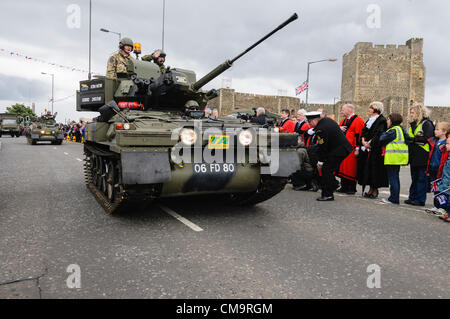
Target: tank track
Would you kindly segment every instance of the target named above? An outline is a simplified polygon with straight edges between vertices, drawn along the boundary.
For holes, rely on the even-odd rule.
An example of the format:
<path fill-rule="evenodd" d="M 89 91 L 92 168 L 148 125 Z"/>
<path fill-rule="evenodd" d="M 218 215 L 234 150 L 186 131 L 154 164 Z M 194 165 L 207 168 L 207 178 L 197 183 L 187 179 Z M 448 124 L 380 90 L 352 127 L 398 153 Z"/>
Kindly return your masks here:
<path fill-rule="evenodd" d="M 252 193 L 238 194 L 232 194 L 231 197 L 232 202 L 234 205 L 245 206 L 252 206 L 267 200 L 271 198 L 281 192 L 284 188 L 287 183 L 287 178 L 283 178 L 267 176 L 261 176 L 261 182 L 256 191 Z"/>
<path fill-rule="evenodd" d="M 105 151 L 86 144 L 84 146 L 84 164 L 85 182 L 87 187 L 92 193 L 98 202 L 108 214 L 124 210 L 127 205 L 128 199 L 127 193 L 123 186 L 118 179 L 120 179 L 120 168 L 118 164 L 118 159 L 115 153 Z M 95 179 L 99 180 L 103 179 L 105 182 L 107 179 L 105 174 L 109 173 L 105 170 L 101 176 L 96 175 L 95 167 L 93 167 L 94 159 L 98 160 L 102 163 L 105 163 L 105 167 L 115 163 L 119 173 L 116 176 L 117 180 L 111 181 L 114 193 L 113 200 L 109 199 L 107 195 L 108 193 L 101 189 L 96 184 Z"/>

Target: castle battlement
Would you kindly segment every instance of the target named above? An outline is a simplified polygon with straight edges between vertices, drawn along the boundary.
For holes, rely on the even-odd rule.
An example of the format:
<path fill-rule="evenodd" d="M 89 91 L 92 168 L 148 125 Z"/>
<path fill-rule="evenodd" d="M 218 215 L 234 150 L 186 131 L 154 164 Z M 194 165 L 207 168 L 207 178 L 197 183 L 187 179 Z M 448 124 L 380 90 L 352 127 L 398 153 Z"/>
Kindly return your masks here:
<path fill-rule="evenodd" d="M 423 38 L 413 38 L 400 45 L 392 44 L 374 44 L 371 42 L 359 42 L 355 44 L 354 48 L 343 56 L 343 67 L 341 89 L 341 100 L 357 101 L 380 100 L 390 96 L 397 96 L 407 98 L 411 103 L 416 102 L 424 103 L 425 81 L 425 68 L 423 62 L 423 53 L 422 55 L 423 42 Z"/>

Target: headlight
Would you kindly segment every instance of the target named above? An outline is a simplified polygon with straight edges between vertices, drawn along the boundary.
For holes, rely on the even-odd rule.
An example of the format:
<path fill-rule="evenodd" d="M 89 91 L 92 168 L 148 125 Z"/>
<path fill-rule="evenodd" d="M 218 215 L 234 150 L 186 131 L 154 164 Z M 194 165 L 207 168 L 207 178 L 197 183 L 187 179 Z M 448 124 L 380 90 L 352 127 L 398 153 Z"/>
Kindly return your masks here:
<path fill-rule="evenodd" d="M 274 132 L 278 133 L 279 132 L 279 128 L 277 127 L 275 127 L 274 130 Z"/>
<path fill-rule="evenodd" d="M 55 131 L 52 131 L 52 134 L 55 134 Z"/>
<path fill-rule="evenodd" d="M 245 146 L 249 146 L 252 142 L 253 141 L 253 137 L 252 133 L 248 130 L 242 130 L 239 134 L 238 138 L 241 145 Z"/>
<path fill-rule="evenodd" d="M 45 131 L 41 130 L 40 133 L 41 135 L 45 134 Z"/>
<path fill-rule="evenodd" d="M 124 130 L 129 130 L 130 128 L 130 124 L 129 123 L 125 123 L 123 126 Z"/>
<path fill-rule="evenodd" d="M 180 134 L 180 138 L 183 143 L 188 146 L 192 145 L 196 142 L 197 138 L 197 134 L 193 129 L 187 128 L 185 128 L 181 130 Z"/>

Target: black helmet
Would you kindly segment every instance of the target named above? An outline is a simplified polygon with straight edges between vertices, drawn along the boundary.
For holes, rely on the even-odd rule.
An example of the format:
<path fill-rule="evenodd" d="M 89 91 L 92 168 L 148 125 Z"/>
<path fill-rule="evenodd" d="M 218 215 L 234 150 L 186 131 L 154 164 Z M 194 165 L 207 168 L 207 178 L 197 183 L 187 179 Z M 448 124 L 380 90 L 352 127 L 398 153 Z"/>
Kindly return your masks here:
<path fill-rule="evenodd" d="M 125 46 L 129 46 L 133 48 L 133 42 L 130 38 L 124 37 L 126 38 L 122 38 L 119 43 L 119 47 L 120 49 L 124 49 Z"/>

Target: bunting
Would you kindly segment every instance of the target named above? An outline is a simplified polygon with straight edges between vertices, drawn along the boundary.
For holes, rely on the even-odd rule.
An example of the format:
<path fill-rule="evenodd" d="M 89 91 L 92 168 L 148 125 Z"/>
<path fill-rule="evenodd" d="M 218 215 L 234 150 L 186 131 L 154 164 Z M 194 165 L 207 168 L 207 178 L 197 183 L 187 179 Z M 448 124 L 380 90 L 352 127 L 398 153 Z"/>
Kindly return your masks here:
<path fill-rule="evenodd" d="M 86 70 L 75 66 L 68 66 L 60 64 L 54 62 L 50 62 L 39 58 L 31 57 L 32 56 L 22 54 L 18 52 L 6 50 L 7 49 L 0 48 L 0 53 L 7 55 L 11 57 L 23 58 L 26 62 L 30 61 L 38 63 L 40 63 L 60 69 L 67 70 L 73 72 L 90 73 Z M 91 74 L 100 74 L 98 73 L 97 73 L 91 72 Z"/>

